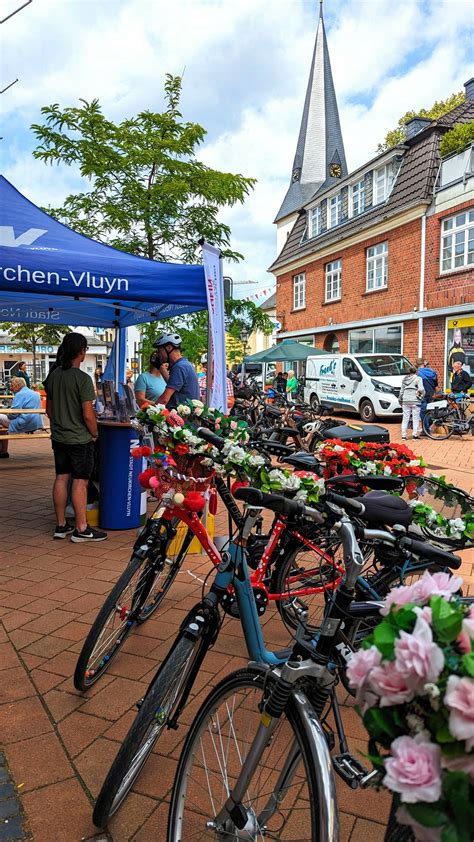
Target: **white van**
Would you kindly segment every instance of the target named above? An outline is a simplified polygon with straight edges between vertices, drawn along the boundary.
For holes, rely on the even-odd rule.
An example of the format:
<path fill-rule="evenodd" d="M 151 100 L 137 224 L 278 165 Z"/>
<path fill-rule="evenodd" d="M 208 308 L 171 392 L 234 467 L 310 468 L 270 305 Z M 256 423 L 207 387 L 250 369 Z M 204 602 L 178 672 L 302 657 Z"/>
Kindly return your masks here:
<path fill-rule="evenodd" d="M 313 356 L 307 358 L 304 395 L 305 401 L 316 407 L 321 404 L 358 413 L 364 421 L 371 422 L 377 417 L 400 415 L 402 411 L 398 398 L 403 377 L 412 365 L 408 359 L 401 354 L 333 354 Z"/>

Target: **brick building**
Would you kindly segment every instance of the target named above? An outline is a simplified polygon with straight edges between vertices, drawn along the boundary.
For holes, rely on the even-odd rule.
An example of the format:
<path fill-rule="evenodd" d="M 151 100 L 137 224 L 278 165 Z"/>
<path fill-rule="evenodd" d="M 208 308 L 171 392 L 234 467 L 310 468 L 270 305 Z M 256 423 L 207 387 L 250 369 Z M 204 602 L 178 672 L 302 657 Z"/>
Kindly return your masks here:
<path fill-rule="evenodd" d="M 290 186 L 276 218 L 278 257 L 270 268 L 277 278 L 277 319 L 282 325 L 278 338 L 295 338 L 329 351 L 361 353 L 380 352 L 402 353 L 412 360 L 424 354 L 449 386 L 449 352 L 455 342 L 462 347 L 465 366 L 474 374 L 474 150 L 472 146 L 443 160 L 439 156 L 440 137 L 457 124 L 474 121 L 474 78 L 465 84 L 466 101 L 438 120 L 415 118 L 407 124 L 406 140 L 348 174 L 323 20 L 321 12 Z"/>

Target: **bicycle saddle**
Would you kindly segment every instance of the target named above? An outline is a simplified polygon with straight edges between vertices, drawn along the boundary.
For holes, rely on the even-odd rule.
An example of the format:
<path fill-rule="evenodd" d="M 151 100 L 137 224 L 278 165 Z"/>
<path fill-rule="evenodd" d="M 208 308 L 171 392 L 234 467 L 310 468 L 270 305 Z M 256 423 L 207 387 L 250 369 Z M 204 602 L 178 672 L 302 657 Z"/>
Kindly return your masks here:
<path fill-rule="evenodd" d="M 305 451 L 299 451 L 291 455 L 283 457 L 279 460 L 292 466 L 298 470 L 303 470 L 317 473 L 321 473 L 321 464 L 317 458 L 312 454 Z"/>
<path fill-rule="evenodd" d="M 362 519 L 372 526 L 382 525 L 391 526 L 398 524 L 406 527 L 411 523 L 412 517 L 412 510 L 408 504 L 399 497 L 382 491 L 371 491 L 360 497 L 354 498 L 365 505 L 365 512 Z"/>

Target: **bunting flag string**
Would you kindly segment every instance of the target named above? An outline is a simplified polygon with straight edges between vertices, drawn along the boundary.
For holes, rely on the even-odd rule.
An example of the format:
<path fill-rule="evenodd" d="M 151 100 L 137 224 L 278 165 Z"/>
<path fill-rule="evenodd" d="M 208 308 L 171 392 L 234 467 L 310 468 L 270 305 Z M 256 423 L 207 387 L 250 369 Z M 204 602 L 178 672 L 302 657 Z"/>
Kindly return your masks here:
<path fill-rule="evenodd" d="M 242 299 L 243 301 L 258 300 L 263 298 L 267 298 L 275 292 L 275 284 L 273 286 L 257 292 Z"/>

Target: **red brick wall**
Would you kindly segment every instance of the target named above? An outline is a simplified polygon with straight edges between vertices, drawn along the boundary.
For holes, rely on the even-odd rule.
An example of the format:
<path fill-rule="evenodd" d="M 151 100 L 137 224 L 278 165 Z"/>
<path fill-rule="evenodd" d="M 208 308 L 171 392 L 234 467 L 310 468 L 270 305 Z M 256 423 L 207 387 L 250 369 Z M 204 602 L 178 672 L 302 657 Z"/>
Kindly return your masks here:
<path fill-rule="evenodd" d="M 277 278 L 277 316 L 285 331 L 308 329 L 309 334 L 311 327 L 327 325 L 330 332 L 330 318 L 334 323 L 370 319 L 393 314 L 395 321 L 397 314 L 413 310 L 419 303 L 420 243 L 421 220 L 417 219 L 383 235 L 368 239 L 348 248 L 335 249 L 329 257 L 310 262 L 298 272 L 306 271 L 306 306 L 304 310 L 292 311 L 293 301 L 293 277 L 297 272 L 289 272 Z M 366 248 L 388 240 L 388 289 L 366 293 Z M 342 258 L 342 301 L 325 304 L 325 263 Z"/>
<path fill-rule="evenodd" d="M 423 325 L 423 354 L 428 360 L 432 368 L 434 368 L 438 375 L 438 380 L 441 387 L 443 383 L 445 360 L 445 326 L 446 322 L 444 317 L 435 317 L 437 318 L 425 319 Z"/>
<path fill-rule="evenodd" d="M 440 270 L 441 226 L 442 220 L 464 209 L 472 206 L 472 202 L 465 202 L 455 207 L 427 218 L 426 233 L 425 288 L 425 308 L 430 309 L 474 302 L 474 268 L 456 271 L 441 275 Z"/>

